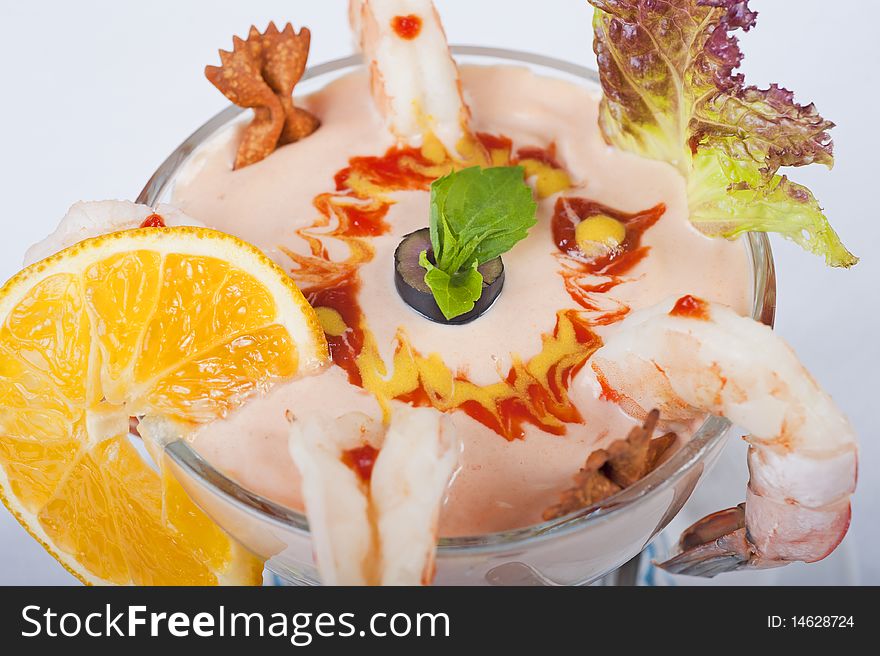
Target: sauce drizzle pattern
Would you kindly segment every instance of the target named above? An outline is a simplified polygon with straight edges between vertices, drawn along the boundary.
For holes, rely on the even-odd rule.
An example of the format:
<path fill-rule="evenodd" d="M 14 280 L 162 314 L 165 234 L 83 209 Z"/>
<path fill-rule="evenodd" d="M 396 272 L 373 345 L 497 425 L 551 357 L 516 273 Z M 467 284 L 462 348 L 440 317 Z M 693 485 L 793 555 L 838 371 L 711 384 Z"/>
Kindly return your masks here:
<path fill-rule="evenodd" d="M 621 320 L 629 313 L 629 307 L 608 297 L 606 293 L 627 280 L 626 275 L 647 256 L 649 248 L 641 243 L 645 231 L 652 227 L 665 214 L 666 208 L 662 203 L 650 209 L 635 213 L 625 213 L 588 199 L 575 197 L 560 197 L 555 206 L 552 227 L 554 241 L 559 251 L 557 258 L 562 266 L 560 273 L 563 278 L 566 289 L 573 300 L 590 314 L 593 325 L 608 325 Z M 575 238 L 577 223 L 588 218 L 601 215 L 608 216 L 622 223 L 626 229 L 626 237 L 620 246 L 606 255 L 591 259 L 582 256 Z"/>
<path fill-rule="evenodd" d="M 396 191 L 428 191 L 433 181 L 451 170 L 473 165 L 490 166 L 521 165 L 535 181 L 539 197 L 568 187 L 568 175 L 556 160 L 555 147 L 514 149 L 511 140 L 500 135 L 476 134 L 472 143 L 460 144 L 458 153 L 467 153 L 463 160 L 451 157 L 428 140 L 423 148 L 395 147 L 381 156 L 355 157 L 335 177 L 336 192 L 320 194 L 313 202 L 320 215 L 311 227 L 297 231 L 310 247 L 308 256 L 283 248 L 294 264 L 291 274 L 313 306 L 334 309 L 346 324 L 346 330 L 338 335 L 327 335 L 332 361 L 346 372 L 349 382 L 374 394 L 388 416 L 390 400 L 437 408 L 441 412 L 462 411 L 508 440 L 524 438 L 526 425 L 533 425 L 550 434 L 564 435 L 567 424 L 583 422 L 567 394 L 572 379 L 602 343 L 591 327 L 603 322 L 580 309 L 559 310 L 554 331 L 542 337 L 543 350 L 527 362 L 515 360 L 506 375 L 500 373 L 498 382 L 480 387 L 463 374 L 451 371 L 437 355 L 423 356 L 414 349 L 403 330 L 399 330 L 392 362 L 384 362 L 357 299 L 361 288 L 358 268 L 373 259 L 374 251 L 369 238 L 388 233 L 387 213 L 394 202 L 388 195 Z M 664 211 L 663 206 L 629 216 L 584 199 L 559 199 L 553 226 L 561 257 L 571 259 L 563 273 L 566 287 L 582 308 L 591 309 L 582 299 L 602 289 L 579 289 L 579 275 L 600 270 L 618 277 L 642 258 L 647 250 L 640 246 L 640 234 L 657 221 Z M 617 260 L 590 264 L 576 263 L 568 249 L 575 229 L 571 213 L 582 217 L 594 211 L 618 217 L 627 225 L 628 237 Z M 332 260 L 321 240 L 328 236 L 346 242 L 350 255 L 343 261 Z"/>

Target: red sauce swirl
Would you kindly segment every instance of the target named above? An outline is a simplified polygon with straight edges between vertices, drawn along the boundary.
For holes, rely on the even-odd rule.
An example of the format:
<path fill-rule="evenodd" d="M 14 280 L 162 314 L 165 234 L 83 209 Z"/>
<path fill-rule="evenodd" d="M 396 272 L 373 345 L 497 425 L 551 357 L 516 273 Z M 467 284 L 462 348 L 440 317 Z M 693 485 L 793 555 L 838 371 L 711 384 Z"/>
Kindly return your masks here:
<path fill-rule="evenodd" d="M 557 201 L 552 223 L 553 238 L 559 250 L 568 255 L 583 259 L 575 237 L 575 231 L 578 223 L 588 218 L 601 215 L 609 216 L 623 224 L 626 229 L 626 236 L 621 246 L 605 256 L 583 262 L 585 269 L 591 273 L 600 273 L 606 275 L 621 275 L 627 273 L 647 255 L 648 248 L 641 245 L 642 235 L 659 220 L 665 212 L 666 208 L 664 204 L 659 204 L 650 209 L 635 213 L 625 213 L 588 199 L 573 197 L 569 198 L 561 197 Z"/>
<path fill-rule="evenodd" d="M 166 227 L 164 220 L 159 214 L 153 213 L 144 219 L 140 226 L 141 228 L 154 227 Z"/>
<path fill-rule="evenodd" d="M 392 28 L 401 39 L 408 40 L 413 40 L 418 37 L 422 30 L 423 22 L 419 16 L 414 14 L 402 16 L 399 15 L 394 17 L 391 22 Z"/>
<path fill-rule="evenodd" d="M 670 316 L 690 318 L 706 321 L 709 319 L 709 305 L 703 300 L 690 295 L 687 295 L 680 298 L 669 313 Z"/>
<path fill-rule="evenodd" d="M 379 451 L 374 447 L 366 443 L 365 445 L 344 451 L 342 457 L 343 463 L 355 472 L 360 477 L 363 482 L 369 482 L 371 478 L 372 473 Z"/>

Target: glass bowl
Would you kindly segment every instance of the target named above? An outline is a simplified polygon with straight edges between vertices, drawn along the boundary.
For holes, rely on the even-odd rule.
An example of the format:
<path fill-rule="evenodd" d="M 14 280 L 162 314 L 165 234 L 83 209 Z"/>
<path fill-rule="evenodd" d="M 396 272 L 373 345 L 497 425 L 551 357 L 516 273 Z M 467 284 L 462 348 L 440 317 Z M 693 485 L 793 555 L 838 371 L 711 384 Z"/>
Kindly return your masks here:
<path fill-rule="evenodd" d="M 586 585 L 610 573 L 640 553 L 677 513 L 722 451 L 732 424 L 726 420 L 709 416 L 686 443 L 663 464 L 634 485 L 593 506 L 549 522 L 498 533 L 441 539 L 438 546 L 436 585 Z M 165 447 L 179 480 L 198 505 L 238 541 L 267 561 L 268 568 L 286 582 L 305 585 L 320 584 L 313 557 L 306 515 L 251 492 L 215 469 L 182 440 Z M 473 46 L 452 46 L 453 54 L 460 63 L 491 65 L 525 65 L 539 74 L 564 79 L 597 90 L 599 81 L 595 70 L 558 59 L 522 52 Z M 217 114 L 183 142 L 155 172 L 136 201 L 150 205 L 169 201 L 176 176 L 193 153 L 227 125 L 242 118 L 243 109 L 232 106 Z M 772 327 L 775 315 L 776 283 L 770 243 L 765 234 L 749 234 L 743 241 L 752 262 L 752 317 Z M 364 65 L 359 54 L 309 68 L 296 90 L 301 96 L 312 92 L 338 77 Z"/>

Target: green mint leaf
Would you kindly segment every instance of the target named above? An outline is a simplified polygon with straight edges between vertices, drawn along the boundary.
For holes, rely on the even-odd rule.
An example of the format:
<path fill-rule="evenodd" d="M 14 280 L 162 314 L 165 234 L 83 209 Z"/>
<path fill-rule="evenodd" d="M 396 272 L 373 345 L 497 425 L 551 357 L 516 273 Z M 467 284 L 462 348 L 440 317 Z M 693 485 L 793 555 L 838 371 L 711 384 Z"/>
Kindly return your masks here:
<path fill-rule="evenodd" d="M 456 249 L 454 237 L 451 233 L 448 223 L 443 211 L 448 193 L 455 179 L 451 174 L 435 180 L 431 186 L 430 229 L 430 234 L 435 261 L 440 262 L 443 258 L 444 246 L 452 252 Z"/>
<path fill-rule="evenodd" d="M 530 228 L 536 224 L 536 205 L 531 188 L 525 184 L 523 168 L 519 167 L 499 167 L 484 169 L 473 167 L 443 177 L 432 185 L 431 233 L 437 267 L 449 272 L 470 267 L 474 260 L 482 264 L 508 251 L 518 242 L 526 237 Z"/>
<path fill-rule="evenodd" d="M 536 205 L 531 188 L 525 183 L 523 167 L 499 167 L 484 169 L 472 167 L 448 175 L 435 181 L 431 189 L 430 233 L 435 264 L 431 264 L 425 255 L 420 262 L 428 272 L 425 279 L 445 316 L 449 319 L 469 311 L 482 292 L 482 277 L 475 268 L 502 255 L 527 236 L 529 229 L 536 224 Z"/>
<path fill-rule="evenodd" d="M 467 313 L 472 310 L 476 301 L 482 296 L 483 278 L 477 269 L 476 261 L 471 268 L 450 275 L 431 264 L 427 257 L 427 253 L 423 251 L 420 257 L 420 264 L 426 269 L 425 282 L 431 289 L 438 306 L 445 317 L 449 320 Z"/>

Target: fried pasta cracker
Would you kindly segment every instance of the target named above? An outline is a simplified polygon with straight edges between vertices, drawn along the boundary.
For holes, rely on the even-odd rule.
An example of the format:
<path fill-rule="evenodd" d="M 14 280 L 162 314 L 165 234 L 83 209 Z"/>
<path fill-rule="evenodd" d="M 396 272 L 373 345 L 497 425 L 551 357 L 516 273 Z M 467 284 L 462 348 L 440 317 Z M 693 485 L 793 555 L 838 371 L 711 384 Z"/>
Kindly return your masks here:
<path fill-rule="evenodd" d="M 307 111 L 295 106 L 292 94 L 305 69 L 310 45 L 310 31 L 303 27 L 298 34 L 289 22 L 280 32 L 272 21 L 262 34 L 252 25 L 247 40 L 234 36 L 232 52 L 220 50 L 221 66 L 206 66 L 205 74 L 209 81 L 237 106 L 254 109 L 254 118 L 245 130 L 237 152 L 234 168 L 239 169 L 255 163 L 270 155 L 278 146 L 295 142 L 313 133 L 320 125 L 320 121 Z"/>
<path fill-rule="evenodd" d="M 584 466 L 574 477 L 574 486 L 561 494 L 559 503 L 546 510 L 542 515 L 545 520 L 555 519 L 599 502 L 635 483 L 655 468 L 663 455 L 676 439 L 675 433 L 667 433 L 657 438 L 651 439 L 659 418 L 659 411 L 655 409 L 649 413 L 642 427 L 634 427 L 625 439 L 615 441 L 606 449 L 598 449 L 590 454 Z"/>

